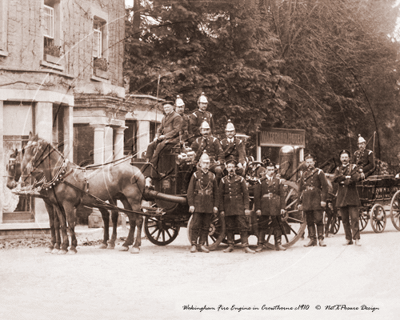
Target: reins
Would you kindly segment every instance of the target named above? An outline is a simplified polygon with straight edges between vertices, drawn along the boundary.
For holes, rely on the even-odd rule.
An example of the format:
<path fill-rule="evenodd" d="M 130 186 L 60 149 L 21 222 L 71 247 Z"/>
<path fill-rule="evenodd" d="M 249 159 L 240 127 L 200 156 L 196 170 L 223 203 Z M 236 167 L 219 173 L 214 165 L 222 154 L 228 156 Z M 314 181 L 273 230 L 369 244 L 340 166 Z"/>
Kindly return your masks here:
<path fill-rule="evenodd" d="M 65 180 L 65 177 L 72 173 L 75 169 L 68 169 L 69 160 L 65 158 L 62 153 L 49 143 L 43 140 L 39 140 L 47 143 L 46 150 L 49 146 L 50 150 L 43 158 L 42 154 L 37 160 L 36 158 L 39 152 L 42 148 L 39 142 L 38 142 L 37 150 L 35 154 L 29 162 L 31 163 L 33 168 L 28 176 L 32 174 L 38 167 L 33 164 L 41 165 L 54 151 L 62 158 L 62 163 L 57 172 L 50 181 L 46 181 L 45 174 L 41 180 L 34 184 L 42 190 L 50 191 L 48 189 L 53 189 L 54 196 L 57 198 L 55 192 L 54 187 L 58 184 L 62 183 L 78 192 L 91 198 L 97 202 L 93 207 L 97 207 L 112 210 L 117 210 L 126 213 L 133 213 L 151 217 L 162 216 L 158 209 L 153 209 L 155 208 L 140 206 L 148 211 L 152 211 L 155 213 L 150 213 L 122 208 L 108 203 L 103 200 Z M 88 166 L 83 168 L 78 166 L 76 168 L 84 171 L 88 169 L 92 170 L 104 167 L 110 164 L 122 163 L 130 159 L 130 155 L 121 159 L 114 160 L 105 164 Z M 34 145 L 29 145 L 26 147 L 31 147 Z M 39 164 L 39 160 L 41 160 Z"/>

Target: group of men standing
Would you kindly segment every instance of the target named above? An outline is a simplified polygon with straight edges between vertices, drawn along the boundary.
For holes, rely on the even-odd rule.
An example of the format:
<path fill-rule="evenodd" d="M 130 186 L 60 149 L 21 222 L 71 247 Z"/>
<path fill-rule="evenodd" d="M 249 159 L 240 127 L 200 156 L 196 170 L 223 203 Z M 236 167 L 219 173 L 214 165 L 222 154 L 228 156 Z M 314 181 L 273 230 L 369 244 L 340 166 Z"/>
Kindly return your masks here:
<path fill-rule="evenodd" d="M 285 203 L 282 182 L 275 175 L 275 167 L 272 163 L 268 164 L 265 177 L 261 178 L 255 186 L 254 193 L 254 198 L 256 213 L 259 217 L 258 228 L 258 244 L 255 251 L 249 248 L 248 238 L 250 229 L 248 218 L 251 215 L 248 186 L 243 176 L 237 174 L 235 170 L 240 169 L 237 165 L 237 161 L 233 158 L 226 161 L 225 166 L 228 173 L 217 183 L 216 175 L 210 171 L 210 159 L 206 152 L 200 157 L 199 168 L 192 176 L 189 185 L 187 196 L 189 207 L 189 212 L 193 214 L 193 221 L 190 252 L 194 253 L 199 250 L 203 252 L 209 252 L 208 248 L 205 246 L 213 214 L 220 212 L 221 217 L 225 218 L 228 247 L 223 252 L 227 253 L 234 251 L 234 236 L 235 230 L 239 230 L 242 245 L 246 253 L 254 253 L 263 251 L 266 233 L 270 227 L 273 231 L 276 250 L 287 250 L 281 244 L 281 238 L 283 230 L 282 217 L 285 213 Z"/>
<path fill-rule="evenodd" d="M 372 174 L 375 167 L 372 150 L 366 150 L 366 140 L 359 135 L 358 142 L 358 149 L 354 154 L 352 158 L 349 150 L 342 150 L 339 154 L 341 165 L 336 168 L 334 174 L 332 183 L 337 184 L 334 207 L 339 210 L 342 220 L 345 232 L 346 241 L 343 245 L 360 245 L 359 214 L 360 199 L 356 187 L 356 183 L 363 180 Z M 307 169 L 302 175 L 300 179 L 299 185 L 301 209 L 305 212 L 307 223 L 308 233 L 310 240 L 306 247 L 317 245 L 317 239 L 320 246 L 326 246 L 324 239 L 324 228 L 323 215 L 327 204 L 328 188 L 328 184 L 325 173 L 321 169 L 315 168 L 315 157 L 310 154 L 305 158 Z"/>
<path fill-rule="evenodd" d="M 266 175 L 262 179 L 258 164 L 250 167 L 250 173 L 261 179 L 254 189 L 257 214 L 263 222 L 259 224 L 258 245 L 256 251 L 249 248 L 248 238 L 249 234 L 249 222 L 246 216 L 250 216 L 249 192 L 247 184 L 244 178 L 245 173 L 246 155 L 244 143 L 237 137 L 233 123 L 229 120 L 225 130 L 226 138 L 220 140 L 212 135 L 214 125 L 211 113 L 206 110 L 208 101 L 203 92 L 197 101 L 198 109 L 188 116 L 184 112 L 184 101 L 178 96 L 175 103 L 175 112 L 171 103 L 167 103 L 163 105 L 165 113 L 155 139 L 148 147 L 146 155 L 147 159 L 156 169 L 160 152 L 169 150 L 179 142 L 189 143 L 191 148 L 195 153 L 195 162 L 198 162 L 197 171 L 193 173 L 187 191 L 189 210 L 193 215 L 192 237 L 191 241 L 192 245 L 190 251 L 194 252 L 198 251 L 209 252 L 205 244 L 208 236 L 212 215 L 220 212 L 221 216 L 225 218 L 228 247 L 224 252 L 231 252 L 234 248 L 234 232 L 238 228 L 240 232 L 242 244 L 246 253 L 252 253 L 262 251 L 267 228 L 272 226 L 277 229 L 274 233 L 277 250 L 286 250 L 281 244 L 282 226 L 281 216 L 284 212 L 284 201 L 282 187 L 278 178 L 274 177 L 276 167 L 271 163 L 267 164 Z M 270 224 L 270 216 L 274 217 Z"/>
<path fill-rule="evenodd" d="M 248 186 L 244 178 L 245 173 L 246 155 L 244 143 L 235 136 L 235 127 L 229 120 L 225 131 L 226 137 L 220 141 L 212 135 L 214 125 L 212 114 L 206 110 L 208 101 L 203 92 L 197 101 L 198 107 L 190 116 L 184 113 L 185 104 L 178 95 L 174 107 L 170 102 L 163 105 L 165 114 L 154 141 L 148 146 L 146 158 L 156 168 L 161 150 L 169 150 L 178 143 L 189 143 L 195 154 L 195 162 L 198 162 L 197 171 L 192 175 L 187 192 L 189 210 L 193 215 L 192 237 L 190 251 L 194 253 L 199 250 L 203 252 L 210 252 L 205 245 L 208 236 L 212 215 L 218 213 L 225 218 L 228 247 L 224 252 L 232 252 L 234 248 L 234 230 L 239 229 L 245 253 L 262 252 L 267 231 L 273 232 L 276 250 L 286 250 L 280 242 L 284 229 L 282 218 L 286 213 L 282 181 L 275 175 L 276 167 L 272 162 L 267 163 L 265 170 L 257 171 L 261 166 L 250 166 L 250 174 L 255 175 L 254 196 L 255 211 L 258 217 L 258 243 L 255 251 L 249 248 L 248 238 L 249 234 L 249 226 L 247 218 L 250 214 Z M 360 245 L 359 218 L 359 210 L 360 202 L 356 188 L 356 182 L 366 178 L 374 167 L 372 151 L 365 149 L 366 141 L 359 136 L 359 148 L 354 155 L 353 163 L 349 164 L 350 154 L 346 149 L 340 152 L 341 167 L 336 168 L 333 182 L 339 184 L 335 206 L 340 210 L 346 236 L 346 245 L 352 244 L 354 239 L 356 245 Z M 325 174 L 321 169 L 315 168 L 315 156 L 309 155 L 305 158 L 306 168 L 299 181 L 300 203 L 306 216 L 308 232 L 310 240 L 306 247 L 319 245 L 325 248 L 323 216 L 327 204 L 328 184 Z"/>

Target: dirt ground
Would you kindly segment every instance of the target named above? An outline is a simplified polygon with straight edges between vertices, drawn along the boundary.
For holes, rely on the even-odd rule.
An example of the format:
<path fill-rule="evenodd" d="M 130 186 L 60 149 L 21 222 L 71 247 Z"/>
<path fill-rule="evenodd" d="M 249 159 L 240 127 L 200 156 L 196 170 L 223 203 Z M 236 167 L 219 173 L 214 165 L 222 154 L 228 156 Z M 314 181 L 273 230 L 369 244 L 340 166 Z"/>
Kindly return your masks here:
<path fill-rule="evenodd" d="M 328 247 L 303 248 L 307 240 L 299 241 L 286 252 L 267 251 L 257 254 L 246 254 L 239 248 L 230 254 L 222 253 L 223 245 L 219 250 L 209 253 L 190 254 L 185 229 L 181 229 L 179 237 L 171 244 L 165 247 L 158 247 L 144 239 L 140 255 L 136 255 L 116 250 L 99 250 L 94 245 L 101 237 L 101 230 L 82 230 L 78 236 L 78 255 L 61 255 L 44 254 L 44 247 L 38 246 L 28 247 L 21 245 L 0 250 L 0 319 L 205 319 L 398 319 L 399 312 L 400 280 L 398 269 L 400 262 L 399 233 L 388 222 L 387 231 L 377 235 L 368 228 L 362 234 L 362 247 L 343 246 L 344 237 L 342 228 L 335 237 L 326 239 Z M 127 235 L 120 229 L 120 236 Z M 257 240 L 251 237 L 251 244 Z"/>

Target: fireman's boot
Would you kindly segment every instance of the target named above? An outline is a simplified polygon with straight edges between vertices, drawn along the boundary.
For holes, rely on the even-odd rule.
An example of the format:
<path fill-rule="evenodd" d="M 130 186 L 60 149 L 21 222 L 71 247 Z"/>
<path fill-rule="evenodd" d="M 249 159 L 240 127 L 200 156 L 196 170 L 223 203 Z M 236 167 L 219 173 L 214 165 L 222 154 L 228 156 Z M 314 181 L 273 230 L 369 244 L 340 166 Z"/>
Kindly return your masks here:
<path fill-rule="evenodd" d="M 265 237 L 266 233 L 265 231 L 260 231 L 258 235 L 257 247 L 255 251 L 257 252 L 261 252 L 263 250 L 264 246 Z"/>
<path fill-rule="evenodd" d="M 233 232 L 229 232 L 227 233 L 227 237 L 228 247 L 222 251 L 225 253 L 229 253 L 233 251 L 234 249 L 234 237 Z"/>
<path fill-rule="evenodd" d="M 252 253 L 252 254 L 256 253 L 255 251 L 249 248 L 248 237 L 248 233 L 246 230 L 245 232 L 241 232 L 241 238 L 242 244 L 244 247 L 245 254 L 246 253 Z"/>
<path fill-rule="evenodd" d="M 317 245 L 316 234 L 315 226 L 314 224 L 312 225 L 308 225 L 308 231 L 310 240 L 308 244 L 304 245 L 304 247 L 308 247 L 315 246 Z"/>
<path fill-rule="evenodd" d="M 280 235 L 276 235 L 274 236 L 275 242 L 275 250 L 278 251 L 285 251 L 286 249 L 286 248 L 282 246 L 281 241 L 281 237 Z"/>

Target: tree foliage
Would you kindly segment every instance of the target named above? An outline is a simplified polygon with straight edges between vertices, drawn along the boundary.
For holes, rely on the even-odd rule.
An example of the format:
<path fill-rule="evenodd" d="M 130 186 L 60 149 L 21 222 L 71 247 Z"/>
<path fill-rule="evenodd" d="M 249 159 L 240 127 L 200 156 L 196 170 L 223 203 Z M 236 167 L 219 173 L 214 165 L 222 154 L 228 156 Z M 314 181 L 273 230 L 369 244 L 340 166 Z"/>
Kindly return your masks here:
<path fill-rule="evenodd" d="M 205 2 L 181 0 L 170 1 L 159 0 L 150 2 L 143 2 L 141 7 L 136 3 L 134 20 L 130 11 L 127 15 L 126 32 L 125 74 L 131 78 L 131 92 L 173 97 L 177 94 L 181 94 L 190 110 L 196 108 L 196 98 L 204 91 L 210 100 L 209 109 L 214 115 L 221 133 L 228 119 L 232 119 L 237 129 L 254 137 L 254 133 L 262 127 L 302 128 L 306 130 L 307 148 L 320 154 L 320 158 L 325 158 L 340 149 L 349 148 L 354 150 L 357 134 L 361 134 L 368 139 L 377 128 L 383 151 L 389 148 L 389 138 L 398 137 L 399 131 L 395 123 L 398 117 L 398 42 L 389 36 L 395 28 L 398 11 L 397 7 L 392 7 L 395 1 L 349 0 L 320 1 L 316 0 L 249 0 L 222 1 L 218 0 Z M 389 153 L 382 152 L 383 157 L 389 158 Z M 160 76 L 160 86 L 156 85 Z"/>

